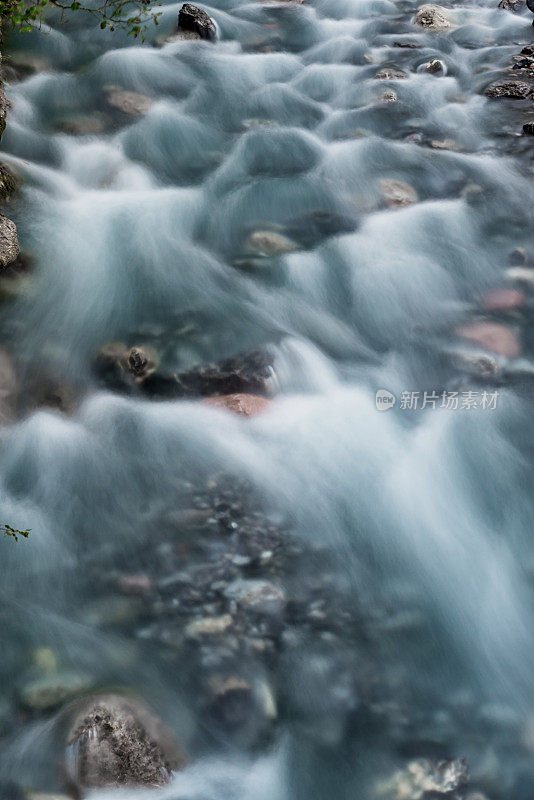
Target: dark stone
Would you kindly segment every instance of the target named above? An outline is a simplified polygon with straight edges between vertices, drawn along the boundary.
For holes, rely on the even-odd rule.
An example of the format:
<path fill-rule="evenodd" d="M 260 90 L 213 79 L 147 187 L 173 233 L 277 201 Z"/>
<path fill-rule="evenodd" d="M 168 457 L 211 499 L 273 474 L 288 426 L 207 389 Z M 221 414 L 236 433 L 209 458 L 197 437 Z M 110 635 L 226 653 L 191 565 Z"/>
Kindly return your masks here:
<path fill-rule="evenodd" d="M 393 43 L 393 47 L 402 48 L 414 49 L 418 49 L 421 47 L 419 44 L 409 41 L 403 42 L 405 41 L 396 41 L 394 42 Z"/>
<path fill-rule="evenodd" d="M 522 57 L 517 57 L 513 66 L 513 70 L 521 70 L 534 71 L 534 56 L 524 56 Z"/>
<path fill-rule="evenodd" d="M 189 31 L 197 34 L 203 39 L 211 41 L 215 41 L 217 36 L 214 22 L 205 11 L 189 3 L 185 3 L 180 10 L 178 21 L 178 31 Z"/>
<path fill-rule="evenodd" d="M 524 0 L 500 0 L 499 5 L 498 3 L 498 8 L 509 11 L 516 12 L 522 8 Z"/>
<path fill-rule="evenodd" d="M 493 84 L 486 88 L 485 93 L 487 97 L 496 98 L 527 99 L 532 93 L 532 86 L 527 83 L 519 81 L 508 81 L 506 82 Z"/>
<path fill-rule="evenodd" d="M 88 789 L 123 787 L 157 787 L 168 783 L 172 772 L 185 766 L 185 757 L 169 730 L 164 725 L 143 703 L 135 699 L 110 694 L 93 696 L 74 707 L 74 718 L 68 735 L 65 759 L 65 771 L 70 787 L 82 796 Z"/>
<path fill-rule="evenodd" d="M 534 56 L 534 44 L 529 44 L 531 45 L 526 45 L 521 51 L 521 55 L 528 56 Z"/>
<path fill-rule="evenodd" d="M 11 171 L 5 165 L 0 163 L 0 198 L 4 200 L 8 199 L 12 195 L 14 194 L 18 187 L 18 183 L 17 179 Z"/>
<path fill-rule="evenodd" d="M 217 363 L 209 363 L 180 374 L 172 375 L 152 374 L 142 384 L 142 389 L 153 396 L 170 397 L 203 397 L 241 393 L 259 394 L 264 396 L 269 394 L 267 382 L 272 373 L 272 356 L 265 351 L 253 351 L 253 352 L 227 359 Z"/>
<path fill-rule="evenodd" d="M 534 135 L 534 122 L 528 122 L 523 125 L 523 133 L 529 135 Z"/>
<path fill-rule="evenodd" d="M 534 13 L 534 0 L 526 0 L 526 3 L 529 10 L 533 13 Z"/>

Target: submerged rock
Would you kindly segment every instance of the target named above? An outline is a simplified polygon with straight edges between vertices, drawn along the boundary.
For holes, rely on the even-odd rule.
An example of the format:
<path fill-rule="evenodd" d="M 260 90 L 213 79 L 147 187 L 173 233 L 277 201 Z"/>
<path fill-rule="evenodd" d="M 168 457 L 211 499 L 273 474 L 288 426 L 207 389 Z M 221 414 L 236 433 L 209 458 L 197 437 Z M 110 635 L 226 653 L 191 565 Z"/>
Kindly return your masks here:
<path fill-rule="evenodd" d="M 527 99 L 532 93 L 532 87 L 530 84 L 520 81 L 507 81 L 505 82 L 492 84 L 486 88 L 484 93 L 487 97 L 494 98 Z"/>
<path fill-rule="evenodd" d="M 413 19 L 413 23 L 429 31 L 436 32 L 441 32 L 452 28 L 453 26 L 451 22 L 446 15 L 447 9 L 438 5 L 430 4 L 425 4 L 418 9 Z"/>
<path fill-rule="evenodd" d="M 254 416 L 268 409 L 271 401 L 264 397 L 256 395 L 241 393 L 225 395 L 207 398 L 202 401 L 205 405 L 227 410 L 239 415 L 246 416 Z"/>
<path fill-rule="evenodd" d="M 206 12 L 196 6 L 189 3 L 185 3 L 180 10 L 178 20 L 178 33 L 185 32 L 195 34 L 198 38 L 210 41 L 215 41 L 217 37 L 216 27 L 213 21 Z"/>
<path fill-rule="evenodd" d="M 13 420 L 15 408 L 15 401 L 17 390 L 17 378 L 12 360 L 8 353 L 2 348 L 0 348 L 0 424 L 5 424 Z"/>
<path fill-rule="evenodd" d="M 388 206 L 396 208 L 403 207 L 416 203 L 418 200 L 417 192 L 407 183 L 391 179 L 382 179 L 379 183 L 380 190 Z"/>
<path fill-rule="evenodd" d="M 477 344 L 486 349 L 509 358 L 517 358 L 521 350 L 520 344 L 514 332 L 506 326 L 496 322 L 482 320 L 464 324 L 457 329 L 457 334 Z"/>
<path fill-rule="evenodd" d="M 515 289 L 507 289 L 499 288 L 488 292 L 482 299 L 481 305 L 485 310 L 496 311 L 512 311 L 524 307 L 526 300 L 524 295 L 519 291 Z"/>
<path fill-rule="evenodd" d="M 523 128 L 522 129 L 524 134 L 530 135 L 534 135 L 534 122 L 528 122 L 523 124 Z"/>
<path fill-rule="evenodd" d="M 158 787 L 168 783 L 172 772 L 185 766 L 185 756 L 171 733 L 159 718 L 155 717 L 145 704 L 138 700 L 111 694 L 91 697 L 78 707 L 67 737 L 67 746 L 65 756 L 65 769 L 69 783 L 82 796 L 92 790 L 99 788 L 134 787 Z"/>
<path fill-rule="evenodd" d="M 92 685 L 92 680 L 89 676 L 75 672 L 67 671 L 60 671 L 36 679 L 24 685 L 20 693 L 20 698 L 23 706 L 34 711 L 47 711 L 58 707 L 65 702 L 90 690 Z"/>
<path fill-rule="evenodd" d="M 408 74 L 402 71 L 391 68 L 384 68 L 377 73 L 373 78 L 380 80 L 389 80 L 408 79 Z"/>
<path fill-rule="evenodd" d="M 13 263 L 16 259 L 20 252 L 16 224 L 4 216 L 0 214 L 0 267 L 4 268 Z"/>
<path fill-rule="evenodd" d="M 250 253 L 270 257 L 298 250 L 299 246 L 292 240 L 276 232 L 267 230 L 268 231 L 256 231 L 249 236 L 245 243 L 245 250 Z"/>
<path fill-rule="evenodd" d="M 113 87 L 109 92 L 107 96 L 107 103 L 112 107 L 126 114 L 133 116 L 140 116 L 146 114 L 154 102 L 145 95 L 132 91 L 123 90 Z"/>

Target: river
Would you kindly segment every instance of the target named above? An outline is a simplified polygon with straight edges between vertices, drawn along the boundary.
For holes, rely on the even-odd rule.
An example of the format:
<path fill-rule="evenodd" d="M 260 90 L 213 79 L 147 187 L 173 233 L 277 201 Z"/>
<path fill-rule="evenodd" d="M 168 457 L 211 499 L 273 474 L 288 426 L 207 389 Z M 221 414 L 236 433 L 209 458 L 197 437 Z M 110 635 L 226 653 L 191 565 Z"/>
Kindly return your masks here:
<path fill-rule="evenodd" d="M 27 541 L 2 541 L 2 657 L 0 664 L 0 774 L 36 791 L 58 789 L 55 716 L 19 706 L 25 684 L 42 674 L 137 691 L 156 708 L 191 753 L 191 764 L 152 798 L 345 798 L 406 797 L 376 788 L 412 758 L 469 758 L 473 787 L 492 800 L 531 800 L 534 795 L 533 476 L 532 360 L 534 345 L 529 265 L 533 257 L 533 139 L 518 135 L 531 114 L 531 100 L 493 100 L 483 94 L 532 38 L 531 15 L 498 9 L 495 0 L 456 1 L 444 11 L 451 25 L 440 33 L 413 24 L 417 4 L 398 0 L 312 0 L 304 4 L 221 0 L 204 8 L 217 24 L 217 42 L 164 40 L 174 31 L 180 4 L 163 3 L 159 26 L 148 29 L 145 43 L 98 28 L 82 14 L 32 35 L 10 36 L 4 49 L 27 70 L 5 88 L 11 107 L 0 156 L 24 181 L 10 213 L 32 263 L 2 315 L 2 333 L 28 397 L 23 414 L 0 431 L 0 497 L 4 521 L 33 531 Z M 268 744 L 208 742 L 189 682 L 165 648 L 147 633 L 153 620 L 123 628 L 102 611 L 102 572 L 158 572 L 153 553 L 165 554 L 167 515 L 187 508 L 180 492 L 185 480 L 199 486 L 221 470 L 247 480 L 276 524 L 283 519 L 302 546 L 324 555 L 373 643 L 311 638 L 301 660 L 291 657 L 276 666 L 278 716 Z M 118 341 L 154 347 L 168 374 L 264 347 L 273 355 L 269 409 L 247 420 L 190 400 L 171 400 L 113 391 L 96 379 L 92 365 L 99 347 Z M 338 677 L 368 659 L 383 690 L 371 700 Z M 60 411 L 32 397 L 46 380 L 60 386 Z M 378 390 L 394 395 L 393 408 L 378 408 Z M 141 108 L 120 111 L 126 90 Z"/>

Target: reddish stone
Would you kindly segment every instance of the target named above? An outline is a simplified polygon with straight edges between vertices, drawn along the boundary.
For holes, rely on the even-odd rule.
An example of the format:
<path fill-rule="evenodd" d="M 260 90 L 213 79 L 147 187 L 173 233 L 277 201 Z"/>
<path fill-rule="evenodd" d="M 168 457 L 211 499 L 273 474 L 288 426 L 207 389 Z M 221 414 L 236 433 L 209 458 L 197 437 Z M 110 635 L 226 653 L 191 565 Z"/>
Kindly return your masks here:
<path fill-rule="evenodd" d="M 494 311 L 511 311 L 525 306 L 525 297 L 521 292 L 516 289 L 511 289 L 499 288 L 491 291 L 484 296 L 481 304 L 484 309 Z"/>
<path fill-rule="evenodd" d="M 477 321 L 460 326 L 457 330 L 457 334 L 481 346 L 486 349 L 509 358 L 516 358 L 520 353 L 520 344 L 514 332 L 509 328 L 499 323 L 488 321 Z"/>
<path fill-rule="evenodd" d="M 203 399 L 201 403 L 217 408 L 226 409 L 237 414 L 247 416 L 253 416 L 266 410 L 270 404 L 271 401 L 262 396 L 243 393 L 235 393 L 226 395 L 210 397 Z"/>

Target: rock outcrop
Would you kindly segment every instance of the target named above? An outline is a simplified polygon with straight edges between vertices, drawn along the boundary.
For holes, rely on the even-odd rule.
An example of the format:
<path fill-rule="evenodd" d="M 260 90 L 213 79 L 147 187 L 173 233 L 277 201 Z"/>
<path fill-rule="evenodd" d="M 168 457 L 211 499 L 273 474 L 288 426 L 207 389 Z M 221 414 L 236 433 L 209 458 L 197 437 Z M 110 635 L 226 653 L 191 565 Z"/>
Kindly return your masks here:
<path fill-rule="evenodd" d="M 206 12 L 194 5 L 189 3 L 185 3 L 180 10 L 178 20 L 178 33 L 189 33 L 196 34 L 196 37 L 210 41 L 215 41 L 217 37 L 216 27 L 213 21 Z"/>
<path fill-rule="evenodd" d="M 70 787 L 81 797 L 98 788 L 103 789 L 134 787 L 157 787 L 165 785 L 170 779 L 172 771 L 182 768 L 185 764 L 185 756 L 169 731 L 160 719 L 155 716 L 144 703 L 139 700 L 114 694 L 92 696 L 77 706 L 68 735 L 64 769 Z"/>
<path fill-rule="evenodd" d="M 446 15 L 447 9 L 437 5 L 431 4 L 425 4 L 419 8 L 414 17 L 413 23 L 431 32 L 442 32 L 452 28 L 453 26 L 451 22 Z"/>

